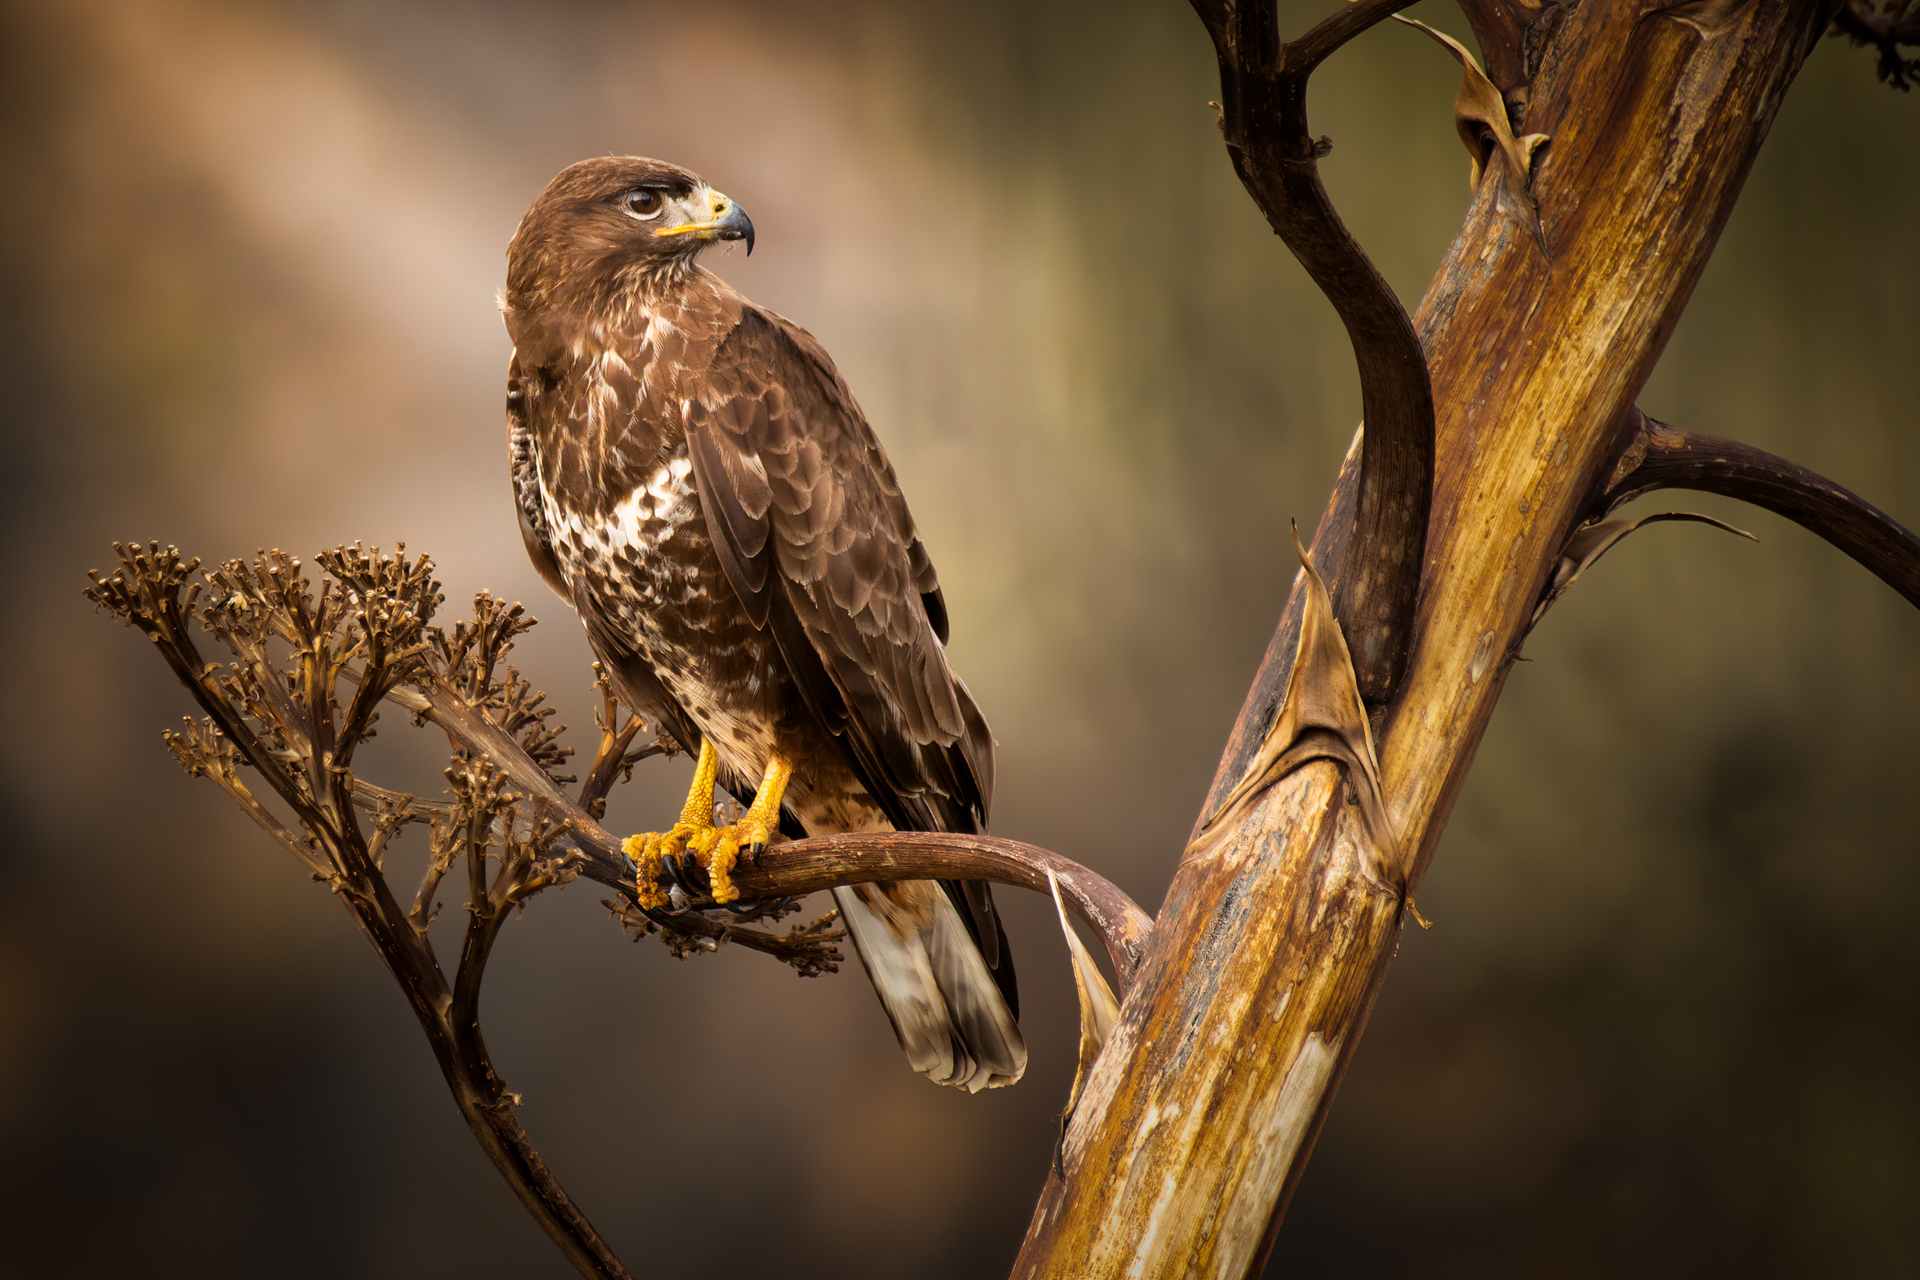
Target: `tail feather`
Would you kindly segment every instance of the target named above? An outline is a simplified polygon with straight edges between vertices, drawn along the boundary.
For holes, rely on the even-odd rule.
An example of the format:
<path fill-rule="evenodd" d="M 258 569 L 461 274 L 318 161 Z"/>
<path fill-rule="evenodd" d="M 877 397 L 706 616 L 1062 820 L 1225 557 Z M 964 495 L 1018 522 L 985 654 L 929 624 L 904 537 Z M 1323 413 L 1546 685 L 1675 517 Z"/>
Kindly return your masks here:
<path fill-rule="evenodd" d="M 833 890 L 850 936 L 913 1068 L 936 1082 L 972 1091 L 1015 1083 L 1024 1072 L 1028 1052 L 1011 1008 L 948 894 L 937 883 L 917 881 L 883 885 L 867 883 Z"/>

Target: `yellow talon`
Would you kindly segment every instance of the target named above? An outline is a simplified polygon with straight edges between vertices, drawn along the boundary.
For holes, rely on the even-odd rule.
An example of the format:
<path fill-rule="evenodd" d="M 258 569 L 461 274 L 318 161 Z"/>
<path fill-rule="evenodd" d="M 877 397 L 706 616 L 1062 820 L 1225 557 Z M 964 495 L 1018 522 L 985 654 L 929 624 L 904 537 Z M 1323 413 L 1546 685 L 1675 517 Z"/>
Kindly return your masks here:
<path fill-rule="evenodd" d="M 780 806 L 793 768 L 776 754 L 770 761 L 755 800 L 742 820 L 724 827 L 713 826 L 713 793 L 718 761 L 710 745 L 703 743 L 690 792 L 679 821 L 668 832 L 636 834 L 623 841 L 623 852 L 636 864 L 636 900 L 643 909 L 669 906 L 670 898 L 659 886 L 662 862 L 686 849 L 707 869 L 713 901 L 720 904 L 738 900 L 741 894 L 730 877 L 742 851 L 768 844 L 778 829 Z"/>
<path fill-rule="evenodd" d="M 731 870 L 738 860 L 740 836 L 736 826 L 711 828 L 690 844 L 690 848 L 699 856 L 707 869 L 712 897 L 717 904 L 737 900 L 741 895 L 731 879 Z"/>
<path fill-rule="evenodd" d="M 656 908 L 668 906 L 670 899 L 660 887 L 660 870 L 665 859 L 674 856 L 711 827 L 698 827 L 681 821 L 665 833 L 644 833 L 628 837 L 622 844 L 622 850 L 636 865 L 636 899 L 642 908 Z"/>

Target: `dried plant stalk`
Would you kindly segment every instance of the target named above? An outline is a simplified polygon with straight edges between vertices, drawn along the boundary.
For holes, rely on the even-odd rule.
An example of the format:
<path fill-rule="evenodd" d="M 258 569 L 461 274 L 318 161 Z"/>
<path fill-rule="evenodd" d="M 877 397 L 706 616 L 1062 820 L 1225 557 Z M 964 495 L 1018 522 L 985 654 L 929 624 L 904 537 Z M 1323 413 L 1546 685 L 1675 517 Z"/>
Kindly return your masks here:
<path fill-rule="evenodd" d="M 1589 516 L 1627 442 L 1621 424 L 1703 266 L 1781 97 L 1825 19 L 1825 4 L 1692 5 L 1682 20 L 1635 5 L 1587 3 L 1560 14 L 1530 80 L 1525 131 L 1553 138 L 1534 158 L 1530 195 L 1539 210 L 1540 240 L 1502 208 L 1498 185 L 1486 181 L 1418 316 L 1437 408 L 1435 490 L 1410 661 L 1401 687 L 1374 715 L 1383 796 L 1402 845 L 1405 889 L 1416 888 L 1490 716 L 1518 642 L 1573 529 Z M 1183 856 L 1145 958 L 1066 1135 L 1061 1169 L 1038 1206 L 1014 1274 L 1020 1277 L 1142 1274 L 1235 1277 L 1257 1273 L 1363 1025 L 1403 924 L 1402 902 L 1367 871 L 1372 842 L 1343 767 L 1315 758 L 1286 773 Z M 1274 718 L 1301 614 L 1297 597 L 1249 700 L 1204 812 L 1212 814 L 1243 776 Z M 1322 528 L 1345 517 L 1358 476 L 1351 457 Z"/>

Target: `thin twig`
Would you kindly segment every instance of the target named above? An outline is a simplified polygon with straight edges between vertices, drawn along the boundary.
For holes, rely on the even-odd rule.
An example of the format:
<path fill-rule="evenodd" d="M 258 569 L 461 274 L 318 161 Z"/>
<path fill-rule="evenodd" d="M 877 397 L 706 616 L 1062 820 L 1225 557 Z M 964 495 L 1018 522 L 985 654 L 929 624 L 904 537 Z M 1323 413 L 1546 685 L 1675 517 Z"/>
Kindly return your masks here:
<path fill-rule="evenodd" d="M 449 806 L 443 801 L 422 801 L 411 794 L 388 789 L 359 778 L 354 778 L 353 801 L 356 807 L 372 813 L 394 812 L 405 822 L 429 822 L 449 811 Z"/>
<path fill-rule="evenodd" d="M 1298 39 L 1287 45 L 1288 71 L 1303 80 L 1328 56 L 1365 31 L 1389 19 L 1392 15 L 1412 6 L 1418 0 L 1355 0 L 1331 14 Z"/>
<path fill-rule="evenodd" d="M 597 717 L 600 737 L 595 759 L 579 791 L 579 804 L 595 819 L 604 816 L 607 795 L 616 782 L 630 779 L 632 770 L 640 761 L 655 755 L 673 755 L 677 749 L 672 742 L 657 735 L 653 741 L 637 750 L 629 750 L 634 738 L 646 725 L 638 715 L 624 715 L 614 692 L 599 664 L 595 662 L 594 667 L 603 705 Z"/>

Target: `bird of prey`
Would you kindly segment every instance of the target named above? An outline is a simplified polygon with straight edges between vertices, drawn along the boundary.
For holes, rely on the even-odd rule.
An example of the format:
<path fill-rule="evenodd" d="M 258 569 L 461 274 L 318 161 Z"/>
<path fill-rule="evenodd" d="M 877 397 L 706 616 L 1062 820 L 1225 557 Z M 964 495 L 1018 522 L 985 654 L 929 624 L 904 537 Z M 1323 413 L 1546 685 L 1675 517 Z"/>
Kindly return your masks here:
<path fill-rule="evenodd" d="M 753 241 L 753 225 L 739 206 L 683 167 L 637 157 L 600 157 L 565 168 L 535 200 L 511 240 L 502 309 L 514 349 L 507 394 L 511 471 L 521 532 L 540 575 L 579 612 L 592 646 L 625 703 L 699 759 L 679 822 L 628 842 L 642 905 L 660 906 L 662 861 L 691 857 L 706 869 L 715 901 L 738 898 L 728 871 L 777 832 L 979 831 L 988 817 L 994 748 L 985 720 L 945 656 L 948 621 L 938 581 L 887 456 L 826 351 L 803 329 L 742 297 L 696 260 L 715 241 Z M 935 1081 L 973 1091 L 1015 1082 L 1026 1065 L 1011 954 L 985 883 L 948 881 L 858 885 L 833 891 L 850 936 L 913 1067 Z M 751 804 L 740 822 L 714 826 L 715 783 Z"/>

